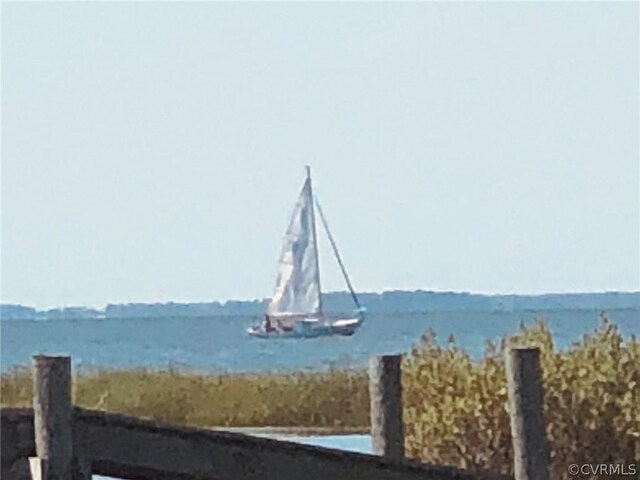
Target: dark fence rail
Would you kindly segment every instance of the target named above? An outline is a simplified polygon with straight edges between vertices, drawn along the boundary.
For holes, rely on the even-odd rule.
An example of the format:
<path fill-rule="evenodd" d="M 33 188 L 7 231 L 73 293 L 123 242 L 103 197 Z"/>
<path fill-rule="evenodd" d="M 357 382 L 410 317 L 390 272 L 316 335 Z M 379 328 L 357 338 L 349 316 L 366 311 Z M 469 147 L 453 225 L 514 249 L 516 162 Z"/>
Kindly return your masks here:
<path fill-rule="evenodd" d="M 8 480 L 23 480 L 29 478 L 29 469 L 28 458 L 35 456 L 35 437 L 34 432 L 33 409 L 28 409 L 2 408 L 0 416 L 0 478 Z"/>
<path fill-rule="evenodd" d="M 75 459 L 90 459 L 90 473 L 126 479 L 175 479 L 282 480 L 303 478 L 307 480 L 350 479 L 357 478 L 399 480 L 479 480 L 484 478 L 493 480 L 500 477 L 468 474 L 453 468 L 432 466 L 406 460 L 392 460 L 378 456 L 312 446 L 236 433 L 165 425 L 152 421 L 116 414 L 87 410 L 75 407 L 73 411 L 73 450 Z M 2 478 L 9 480 L 30 478 L 27 458 L 36 456 L 33 409 L 2 409 Z"/>

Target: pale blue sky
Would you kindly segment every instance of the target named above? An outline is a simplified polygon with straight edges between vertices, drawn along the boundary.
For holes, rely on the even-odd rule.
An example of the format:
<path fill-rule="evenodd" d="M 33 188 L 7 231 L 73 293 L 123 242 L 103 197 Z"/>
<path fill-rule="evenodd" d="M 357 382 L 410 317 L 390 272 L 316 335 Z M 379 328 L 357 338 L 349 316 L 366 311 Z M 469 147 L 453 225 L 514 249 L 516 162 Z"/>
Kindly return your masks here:
<path fill-rule="evenodd" d="M 639 160 L 639 3 L 127 3 L 2 3 L 2 300 L 41 307 L 135 301 L 204 301 L 271 296 L 279 246 L 308 162 L 312 166 L 316 189 L 357 290 L 424 289 L 501 293 L 633 290 L 640 289 Z M 325 243 L 321 252 L 325 289 L 345 288 Z"/>

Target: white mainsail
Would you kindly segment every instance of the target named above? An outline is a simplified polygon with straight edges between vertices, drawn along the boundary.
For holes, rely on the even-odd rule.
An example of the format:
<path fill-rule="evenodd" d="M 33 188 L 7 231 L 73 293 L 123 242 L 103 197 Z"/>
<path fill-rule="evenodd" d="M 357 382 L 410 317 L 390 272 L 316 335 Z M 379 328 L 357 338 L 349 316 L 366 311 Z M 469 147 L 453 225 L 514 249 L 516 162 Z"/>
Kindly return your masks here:
<path fill-rule="evenodd" d="M 312 338 L 330 335 L 350 336 L 364 323 L 364 311 L 355 294 L 320 206 L 313 194 L 309 167 L 307 165 L 307 176 L 295 207 L 293 215 L 287 230 L 280 255 L 278 273 L 274 293 L 266 309 L 267 318 L 247 330 L 250 335 L 259 338 Z M 314 205 L 318 211 L 337 260 L 355 304 L 358 308 L 357 315 L 349 317 L 329 317 L 324 314 L 322 306 Z M 276 322 L 270 322 L 271 317 Z"/>
<path fill-rule="evenodd" d="M 274 294 L 267 308 L 267 313 L 271 316 L 307 315 L 314 316 L 321 316 L 321 310 L 319 272 L 317 246 L 313 206 L 313 198 L 310 175 L 308 174 L 297 203 L 288 229 L 286 234 L 279 261 L 279 270 Z"/>

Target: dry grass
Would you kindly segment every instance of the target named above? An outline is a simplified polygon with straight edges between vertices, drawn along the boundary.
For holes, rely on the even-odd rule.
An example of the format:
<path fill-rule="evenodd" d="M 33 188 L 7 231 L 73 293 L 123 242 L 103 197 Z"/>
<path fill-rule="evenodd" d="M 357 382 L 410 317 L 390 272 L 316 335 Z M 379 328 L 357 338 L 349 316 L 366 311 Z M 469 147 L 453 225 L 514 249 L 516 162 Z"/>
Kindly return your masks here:
<path fill-rule="evenodd" d="M 116 412 L 173 423 L 200 426 L 232 426 L 236 427 L 287 426 L 331 427 L 338 429 L 345 427 L 366 427 L 368 423 L 368 403 L 367 378 L 364 372 L 334 369 L 326 373 L 254 374 L 202 374 L 176 370 L 101 370 L 75 377 L 73 383 L 73 403 L 82 407 Z M 27 368 L 22 367 L 2 375 L 2 406 L 29 406 L 31 401 L 31 375 Z"/>

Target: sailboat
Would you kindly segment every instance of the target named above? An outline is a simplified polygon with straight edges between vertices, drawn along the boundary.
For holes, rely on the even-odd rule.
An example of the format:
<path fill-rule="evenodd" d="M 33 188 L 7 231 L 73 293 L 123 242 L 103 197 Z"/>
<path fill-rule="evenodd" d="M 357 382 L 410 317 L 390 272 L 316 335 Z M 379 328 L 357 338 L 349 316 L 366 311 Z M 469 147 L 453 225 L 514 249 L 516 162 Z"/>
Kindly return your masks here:
<path fill-rule="evenodd" d="M 313 193 L 310 168 L 306 166 L 306 177 L 285 236 L 279 259 L 279 268 L 274 293 L 267 306 L 263 317 L 247 330 L 249 335 L 260 338 L 309 338 L 338 335 L 347 336 L 352 335 L 364 323 L 364 311 L 354 291 L 337 248 L 317 199 Z M 315 215 L 316 208 L 354 303 L 354 312 L 351 316 L 335 317 L 327 315 L 323 308 L 321 292 L 319 262 Z"/>

